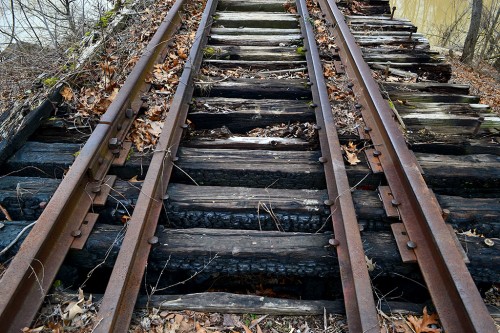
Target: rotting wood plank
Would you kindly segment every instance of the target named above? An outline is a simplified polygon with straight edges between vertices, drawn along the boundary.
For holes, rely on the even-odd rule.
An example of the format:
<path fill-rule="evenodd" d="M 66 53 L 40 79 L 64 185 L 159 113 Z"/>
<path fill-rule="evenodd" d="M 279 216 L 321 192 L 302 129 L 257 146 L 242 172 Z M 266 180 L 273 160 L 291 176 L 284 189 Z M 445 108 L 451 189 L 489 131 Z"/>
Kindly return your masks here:
<path fill-rule="evenodd" d="M 385 71 L 389 70 L 391 74 L 402 77 L 419 77 L 425 80 L 431 80 L 439 82 L 448 82 L 451 77 L 451 67 L 449 64 L 437 63 L 395 63 L 393 64 L 373 62 L 368 62 L 369 66 L 372 68 Z M 413 73 L 417 75 L 409 74 Z"/>
<path fill-rule="evenodd" d="M 390 22 L 388 23 L 394 22 L 400 24 L 412 24 L 410 19 L 402 18 L 390 19 L 390 17 L 386 15 L 379 15 L 381 16 L 373 15 L 346 15 L 345 17 L 347 22 L 349 23 L 354 22 Z"/>
<path fill-rule="evenodd" d="M 381 62 L 385 63 L 389 62 L 394 63 L 438 63 L 444 61 L 444 57 L 437 55 L 417 53 L 418 54 L 394 54 L 378 53 L 364 52 L 363 57 L 366 62 Z"/>
<path fill-rule="evenodd" d="M 314 112 L 306 102 L 285 100 L 248 100 L 244 99 L 202 98 L 198 98 L 194 100 L 190 113 L 187 117 L 193 122 L 196 129 L 210 129 L 217 128 L 223 123 L 231 132 L 240 133 L 245 132 L 258 127 L 264 127 L 279 123 L 287 123 L 291 120 L 302 122 L 311 122 L 315 121 Z"/>
<path fill-rule="evenodd" d="M 240 11 L 244 12 L 267 11 L 272 11 L 277 12 L 281 11 L 285 12 L 284 1 L 280 0 L 254 0 L 250 1 L 244 0 L 220 0 L 218 4 L 218 10 L 223 11 Z"/>
<path fill-rule="evenodd" d="M 36 109 L 30 110 L 29 105 L 27 109 L 23 106 L 3 113 L 0 119 L 1 128 L 0 126 L 0 165 L 3 163 L 19 149 L 38 128 L 41 121 L 48 118 L 56 109 L 58 105 L 62 102 L 62 97 L 59 92 L 62 87 L 62 85 L 54 90 Z"/>
<path fill-rule="evenodd" d="M 364 35 L 360 35 L 356 37 L 356 41 L 359 45 L 364 47 L 372 45 L 376 46 L 385 45 L 398 45 L 398 47 L 410 44 L 409 45 L 413 46 L 413 45 L 427 48 L 430 47 L 427 39 L 423 38 L 415 37 L 409 38 L 405 36 L 385 36 L 387 35 L 379 36 Z"/>
<path fill-rule="evenodd" d="M 450 136 L 445 137 L 434 134 L 430 138 L 427 134 L 420 137 L 418 132 L 410 134 L 411 142 L 411 147 L 414 152 L 417 152 L 429 154 L 466 155 L 485 154 L 500 156 L 500 142 L 496 139 L 487 137 L 483 138 L 467 138 L 454 136 L 450 137 Z"/>
<path fill-rule="evenodd" d="M 183 146 L 190 148 L 206 148 L 229 149 L 242 149 L 249 150 L 247 149 L 270 150 L 317 150 L 317 144 L 314 144 L 301 139 L 293 138 L 265 137 L 258 137 L 236 136 L 232 135 L 226 138 L 214 138 L 194 137 L 183 142 Z"/>
<path fill-rule="evenodd" d="M 248 28 L 267 28 L 290 29 L 294 29 L 298 28 L 298 21 L 295 15 L 291 14 L 281 13 L 257 12 L 247 12 L 243 13 L 233 12 L 222 12 L 217 13 L 215 20 L 214 27 L 239 28 L 239 27 Z"/>
<path fill-rule="evenodd" d="M 390 31 L 400 31 L 417 32 L 417 27 L 408 20 L 402 19 L 391 20 L 387 17 L 365 17 L 347 16 L 346 20 L 350 28 L 356 31 L 362 30 L 371 31 L 375 30 Z"/>
<path fill-rule="evenodd" d="M 264 61 L 287 60 L 296 61 L 305 59 L 304 55 L 298 53 L 297 48 L 288 46 L 277 47 L 271 46 L 242 46 L 220 45 L 208 45 L 205 49 L 205 60 L 210 59 L 235 60 L 256 61 Z"/>
<path fill-rule="evenodd" d="M 432 93 L 427 93 L 423 92 L 419 93 L 411 92 L 404 92 L 398 91 L 389 93 L 391 100 L 400 100 L 406 102 L 415 102 L 444 103 L 465 103 L 474 104 L 479 103 L 480 99 L 478 96 L 464 95 L 456 95 Z"/>
<path fill-rule="evenodd" d="M 400 116 L 407 128 L 412 131 L 418 131 L 422 129 L 438 132 L 442 135 L 467 135 L 469 136 L 474 134 L 476 130 L 481 124 L 478 120 L 479 116 L 458 115 L 448 114 L 443 112 L 429 113 L 423 113 L 414 112 L 410 113 L 408 112 Z"/>
<path fill-rule="evenodd" d="M 291 174 L 301 168 L 312 179 L 310 183 L 319 186 L 324 183 L 324 175 L 321 164 L 318 162 L 319 152 L 284 151 L 280 152 L 224 149 L 201 149 L 181 147 L 179 153 L 180 160 L 175 163 L 185 171 L 184 166 L 197 174 L 194 180 L 206 181 L 205 185 L 223 185 L 230 179 L 235 181 L 233 185 L 267 187 L 279 178 L 279 183 L 293 182 L 296 177 L 299 183 L 307 182 L 299 173 Z M 500 183 L 500 161 L 498 156 L 485 154 L 460 156 L 416 153 L 417 159 L 425 173 L 424 176 L 429 186 L 443 194 L 456 195 L 490 196 L 498 191 Z M 20 176 L 61 177 L 65 168 L 72 163 L 81 145 L 73 144 L 57 145 L 33 142 L 28 142 L 6 163 L 3 172 L 13 172 Z M 138 152 L 134 152 L 123 167 L 112 167 L 109 172 L 125 180 L 136 176 L 140 177 L 146 173 L 151 155 Z M 354 166 L 346 166 L 351 185 L 354 185 L 369 173 L 366 166 L 361 164 Z M 276 170 L 277 174 L 272 172 L 258 185 L 253 178 L 246 178 L 249 174 L 261 161 L 260 170 L 254 174 L 265 175 L 266 170 Z M 372 175 L 363 181 L 363 185 L 377 185 L 381 177 Z M 177 167 L 174 171 L 174 178 L 193 184 Z M 279 166 L 281 161 L 297 167 L 291 169 L 289 174 L 283 174 L 283 165 Z M 221 174 L 219 180 L 215 179 L 217 169 Z M 206 165 L 198 164 L 209 158 Z M 295 188 L 308 188 L 306 186 L 295 186 Z M 211 181 L 217 181 L 217 184 L 212 184 Z M 247 160 L 247 155 L 253 157 Z M 248 185 L 241 184 L 248 181 Z M 292 177 L 287 179 L 285 175 Z"/>
<path fill-rule="evenodd" d="M 369 31 L 373 30 L 394 31 L 399 30 L 397 31 L 413 32 L 417 32 L 417 27 L 411 24 L 401 23 L 394 22 L 390 23 L 392 21 L 386 22 L 378 22 L 374 21 L 372 22 L 350 22 L 348 27 L 354 31 Z"/>
<path fill-rule="evenodd" d="M 201 185 L 220 185 L 289 188 L 314 188 L 321 189 L 325 187 L 324 171 L 321 164 L 318 160 L 320 156 L 319 150 L 314 152 L 246 150 L 216 149 L 204 149 L 182 148 L 178 154 L 179 160 L 176 165 L 184 172 L 174 174 L 174 179 L 189 183 L 194 180 Z"/>
<path fill-rule="evenodd" d="M 305 190 L 306 195 L 296 190 L 277 190 L 253 188 L 221 187 L 204 186 L 196 187 L 192 185 L 173 184 L 168 188 L 169 199 L 167 204 L 168 210 L 168 221 L 177 227 L 220 227 L 228 226 L 256 230 L 265 227 L 266 230 L 277 230 L 276 221 L 285 230 L 299 231 L 322 230 L 331 230 L 331 225 L 325 223 L 328 214 L 323 205 L 324 195 L 323 191 Z M 456 196 L 436 196 L 443 209 L 448 209 L 450 212 L 447 223 L 460 230 L 476 229 L 486 235 L 494 235 L 500 231 L 500 207 L 498 198 L 464 198 Z M 365 190 L 352 191 L 359 223 L 363 225 L 366 230 L 388 230 L 390 223 L 395 221 L 387 217 L 377 192 Z M 304 217 L 295 216 L 291 218 L 279 213 L 283 211 L 282 202 L 291 207 L 290 212 L 302 211 Z M 303 207 L 299 207 L 299 201 L 308 203 Z M 295 195 L 292 201 L 285 201 L 291 195 Z M 310 205 L 315 206 L 312 210 Z"/>
<path fill-rule="evenodd" d="M 379 45 L 381 46 L 364 47 L 362 46 L 360 47 L 363 54 L 406 54 L 410 52 L 414 54 L 424 54 L 429 52 L 432 54 L 429 50 L 425 48 L 421 48 L 420 44 L 415 46 L 416 47 L 411 46 L 400 48 L 396 46 L 390 45 Z"/>
<path fill-rule="evenodd" d="M 243 79 L 225 80 L 222 78 L 210 78 L 214 81 L 204 81 L 195 85 L 195 94 L 202 96 L 236 98 L 274 99 L 285 99 L 298 100 L 311 99 L 311 91 L 307 85 L 307 81 L 298 79 L 290 80 L 268 79 L 264 80 L 260 79 Z"/>
<path fill-rule="evenodd" d="M 402 114 L 415 112 L 422 113 L 426 113 L 443 112 L 449 114 L 466 114 L 478 116 L 482 113 L 488 112 L 489 108 L 487 105 L 480 104 L 458 103 L 435 103 L 407 102 L 400 101 L 395 103 L 399 113 Z"/>
<path fill-rule="evenodd" d="M 268 273 L 277 276 L 329 277 L 338 276 L 338 265 L 333 248 L 327 245 L 332 233 L 319 234 L 232 230 L 188 229 L 169 229 L 159 226 L 156 233 L 159 241 L 152 251 L 148 263 L 148 272 L 160 271 L 164 269 L 182 271 L 190 273 L 197 272 L 204 267 L 204 274 L 222 274 L 243 275 Z M 362 234 L 363 243 L 367 256 L 377 264 L 371 276 L 394 276 L 398 274 L 410 278 L 420 278 L 418 266 L 414 264 L 403 264 L 391 232 L 362 232 Z M 120 245 L 114 241 L 123 227 L 110 225 L 97 225 L 82 250 L 70 252 L 64 264 L 76 266 L 82 269 L 91 269 L 101 262 L 103 268 L 112 268 Z M 483 237 L 458 237 L 461 241 L 465 239 L 468 257 L 472 262 L 467 266 L 476 282 L 496 282 L 500 269 L 500 243 L 496 242 L 492 247 L 485 246 Z M 5 237 L 0 238 L 0 246 L 4 247 L 27 223 L 10 222 L 1 231 Z M 3 257 L 7 258 L 17 251 L 19 243 Z M 109 256 L 103 264 L 102 257 L 109 251 Z M 207 262 L 217 256 L 208 266 Z"/>
<path fill-rule="evenodd" d="M 171 184 L 168 190 L 169 199 L 166 203 L 167 211 L 166 225 L 178 228 L 222 228 L 254 230 L 275 230 L 291 232 L 307 232 L 331 228 L 327 221 L 330 209 L 322 203 L 327 199 L 326 190 L 292 190 L 256 188 L 203 186 L 194 188 L 193 186 L 178 184 Z"/>
<path fill-rule="evenodd" d="M 287 113 L 298 113 L 303 112 L 307 113 L 314 112 L 309 101 L 301 101 L 281 99 L 255 99 L 233 98 L 201 97 L 195 97 L 191 108 L 192 112 L 195 112 L 207 110 L 220 110 L 220 112 L 228 112 L 232 111 L 237 112 L 251 112 L 257 110 L 262 110 L 266 112 L 274 112 L 278 113 L 282 112 Z"/>
<path fill-rule="evenodd" d="M 330 314 L 344 314 L 345 312 L 343 300 L 300 300 L 266 297 L 265 296 L 233 294 L 220 292 L 203 293 L 176 295 L 151 295 L 150 299 L 143 297 L 139 297 L 136 307 L 146 307 L 146 305 L 167 310 L 186 310 L 210 312 L 235 313 L 241 313 L 246 314 L 250 313 L 276 315 L 319 315 L 323 316 L 325 311 Z M 404 302 L 397 302 L 380 300 L 380 309 L 386 314 L 420 314 L 424 306 L 423 304 L 419 304 Z M 500 311 L 495 306 L 487 306 L 490 313 L 494 318 L 500 318 Z M 79 295 L 75 294 L 75 300 Z M 100 299 L 98 294 L 96 300 Z"/>
<path fill-rule="evenodd" d="M 168 190 L 169 197 L 165 202 L 168 218 L 162 217 L 162 223 L 174 225 L 178 227 L 203 227 L 232 228 L 240 226 L 255 230 L 259 229 L 259 222 L 271 217 L 266 210 L 276 213 L 288 206 L 293 212 L 302 211 L 304 216 L 300 218 L 297 214 L 292 218 L 279 219 L 293 222 L 294 231 L 307 231 L 320 229 L 328 215 L 323 212 L 323 191 L 311 190 L 285 190 L 227 187 L 200 187 L 173 183 Z M 0 204 L 6 207 L 14 220 L 36 220 L 61 181 L 59 179 L 7 176 L 0 179 Z M 494 237 L 500 233 L 500 202 L 498 198 L 465 198 L 457 196 L 436 195 L 441 207 L 450 211 L 447 222 L 460 231 L 474 229 L 488 237 Z M 94 212 L 99 214 L 99 222 L 109 224 L 122 224 L 121 217 L 132 212 L 139 193 L 142 183 L 117 180 L 104 207 L 95 207 Z M 391 220 L 387 219 L 377 191 L 355 190 L 352 193 L 359 222 L 367 230 L 388 230 Z M 313 226 L 310 219 L 313 215 L 317 216 Z M 329 223 L 324 226 L 323 230 L 331 230 Z M 274 221 L 271 229 L 277 229 Z M 307 223 L 297 223 L 301 219 Z M 206 199 L 209 194 L 212 200 Z M 0 220 L 4 217 L 0 212 Z M 303 207 L 300 202 L 306 202 Z M 192 209 L 188 204 L 192 203 Z"/>
<path fill-rule="evenodd" d="M 358 31 L 353 31 L 352 33 L 355 38 L 363 38 L 371 36 L 375 37 L 379 36 L 388 37 L 400 37 L 404 38 L 406 37 L 410 41 L 410 37 L 418 39 L 422 39 L 425 38 L 425 35 L 421 33 L 417 33 L 402 31 L 382 31 L 378 30 L 374 31 L 369 30 L 365 31 L 361 31 L 357 30 Z"/>
<path fill-rule="evenodd" d="M 222 292 L 206 292 L 202 293 L 175 295 L 153 295 L 149 298 L 145 297 L 139 297 L 136 307 L 144 307 L 148 306 L 173 311 L 192 310 L 192 311 L 255 314 L 284 315 L 319 315 L 323 316 L 325 312 L 329 314 L 345 314 L 344 302 L 340 300 L 299 300 L 267 297 L 258 295 L 248 295 L 234 294 Z M 381 310 L 386 314 L 420 314 L 424 306 L 423 304 L 419 304 L 404 302 L 397 302 L 381 300 L 379 304 Z M 500 311 L 495 306 L 488 306 L 491 315 L 495 318 L 500 318 Z M 75 294 L 74 299 L 78 299 L 78 294 Z M 97 295 L 96 300 L 100 299 Z"/>
<path fill-rule="evenodd" d="M 302 45 L 302 35 L 298 34 L 276 35 L 264 35 L 260 34 L 252 35 L 232 35 L 212 34 L 209 39 L 210 45 L 222 45 L 245 46 L 279 46 L 280 44 L 291 45 Z"/>
<path fill-rule="evenodd" d="M 290 29 L 268 28 L 249 28 L 239 27 L 237 28 L 215 27 L 211 29 L 211 35 L 240 35 L 244 36 L 249 35 L 278 35 L 282 36 L 291 35 L 301 35 L 300 29 Z"/>
<path fill-rule="evenodd" d="M 250 69 L 257 70 L 255 69 L 272 71 L 274 70 L 287 69 L 300 68 L 306 66 L 306 61 L 298 60 L 300 61 L 259 61 L 237 60 L 206 59 L 203 64 L 215 66 L 219 68 L 231 68 L 239 67 L 247 69 Z"/>
<path fill-rule="evenodd" d="M 465 84 L 453 84 L 447 83 L 427 82 L 411 83 L 389 82 L 379 82 L 385 91 L 390 93 L 397 92 L 406 92 L 410 91 L 419 92 L 442 93 L 457 94 L 464 95 L 468 95 L 470 91 L 470 86 Z"/>
<path fill-rule="evenodd" d="M 498 188 L 500 188 L 500 157 L 498 156 L 485 154 L 458 156 L 415 153 L 420 166 L 424 169 L 425 173 L 424 177 L 427 183 L 436 188 L 453 190 L 451 189 L 456 187 L 455 191 L 449 193 L 458 193 L 462 190 L 466 191 L 475 187 L 480 188 L 482 193 L 498 194 Z M 473 169 L 474 175 L 470 174 Z"/>
<path fill-rule="evenodd" d="M 253 314 L 284 315 L 324 315 L 325 309 L 328 314 L 345 314 L 344 302 L 340 299 L 334 300 L 305 300 L 278 298 L 248 294 L 237 294 L 225 292 L 203 292 L 198 293 L 166 295 L 158 294 L 146 296 L 140 295 L 136 303 L 136 309 L 149 308 L 153 307 L 168 311 L 181 311 L 185 310 L 209 312 Z M 382 300 L 380 304 L 381 310 L 388 314 L 420 314 L 424 305 L 415 303 L 387 301 Z M 71 299 L 78 300 L 79 294 L 70 292 L 56 292 L 49 296 L 52 303 L 63 303 Z M 490 314 L 495 317 L 500 316 L 499 309 L 489 305 Z M 102 294 L 92 294 L 92 298 L 96 303 L 102 298 Z M 87 300 L 90 294 L 85 294 Z"/>
<path fill-rule="evenodd" d="M 176 209 L 193 210 L 206 210 L 217 211 L 223 210 L 240 211 L 257 210 L 261 204 L 267 204 L 274 212 L 298 212 L 315 213 L 320 214 L 324 207 L 323 201 L 327 199 L 327 194 L 325 190 L 300 189 L 296 190 L 265 188 L 231 187 L 204 186 L 200 187 L 197 186 L 171 183 L 167 191 L 171 203 L 175 203 Z"/>
<path fill-rule="evenodd" d="M 36 220 L 40 215 L 56 190 L 61 181 L 60 179 L 31 177 L 5 176 L 0 179 L 0 202 L 9 212 L 13 219 L 18 220 Z M 108 197 L 105 207 L 94 207 L 93 212 L 101 214 L 99 219 L 107 223 L 120 222 L 120 217 L 133 209 L 133 205 L 138 196 L 142 183 L 131 183 L 118 179 L 113 185 L 110 195 Z M 0 221 L 4 217 L 0 211 Z"/>
<path fill-rule="evenodd" d="M 376 0 L 378 1 L 372 0 L 356 1 L 356 3 L 344 0 L 337 1 L 337 6 L 348 7 L 352 6 L 355 12 L 359 12 L 365 15 L 377 15 L 390 14 L 390 2 L 387 0 Z"/>

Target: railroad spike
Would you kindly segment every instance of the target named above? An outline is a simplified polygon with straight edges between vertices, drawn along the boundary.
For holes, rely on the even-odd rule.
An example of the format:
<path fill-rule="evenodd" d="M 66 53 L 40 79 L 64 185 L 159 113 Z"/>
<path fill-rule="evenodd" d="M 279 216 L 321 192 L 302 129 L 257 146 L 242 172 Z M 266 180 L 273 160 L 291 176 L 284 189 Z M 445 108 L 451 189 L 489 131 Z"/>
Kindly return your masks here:
<path fill-rule="evenodd" d="M 407 244 L 407 248 L 410 249 L 414 249 L 418 246 L 417 245 L 416 243 L 412 241 L 408 241 Z"/>
<path fill-rule="evenodd" d="M 121 141 L 116 137 L 112 137 L 114 138 L 110 138 L 108 142 L 108 148 L 111 150 L 119 149 L 121 144 Z"/>
<path fill-rule="evenodd" d="M 95 182 L 90 184 L 90 189 L 92 193 L 100 193 L 101 191 L 101 184 L 99 182 Z"/>
<path fill-rule="evenodd" d="M 333 238 L 329 240 L 329 244 L 335 247 L 339 246 L 340 245 L 340 241 L 337 239 Z"/>
<path fill-rule="evenodd" d="M 74 230 L 71 232 L 71 236 L 75 238 L 79 238 L 83 235 L 82 234 L 81 230 Z"/>
<path fill-rule="evenodd" d="M 324 201 L 324 205 L 329 206 L 330 206 L 334 205 L 334 201 L 329 199 L 325 200 Z"/>
<path fill-rule="evenodd" d="M 159 242 L 159 238 L 157 236 L 153 236 L 148 239 L 148 243 L 151 245 L 154 245 L 158 243 Z"/>
<path fill-rule="evenodd" d="M 448 218 L 450 214 L 451 213 L 449 209 L 444 209 L 442 211 L 442 215 L 444 221 L 445 219 L 445 222 Z"/>
<path fill-rule="evenodd" d="M 132 109 L 133 108 L 127 108 L 125 112 L 126 118 L 131 119 L 133 117 L 134 113 Z"/>

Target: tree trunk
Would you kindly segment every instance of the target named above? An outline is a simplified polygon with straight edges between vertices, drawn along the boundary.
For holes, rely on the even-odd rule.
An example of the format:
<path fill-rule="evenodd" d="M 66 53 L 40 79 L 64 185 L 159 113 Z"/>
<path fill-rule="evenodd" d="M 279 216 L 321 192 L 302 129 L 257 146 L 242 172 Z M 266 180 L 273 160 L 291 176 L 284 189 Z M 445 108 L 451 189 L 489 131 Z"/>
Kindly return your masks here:
<path fill-rule="evenodd" d="M 473 59 L 475 48 L 478 38 L 483 5 L 483 0 L 473 0 L 472 6 L 472 10 L 471 21 L 468 32 L 465 42 L 462 56 L 461 61 L 467 64 L 471 64 Z"/>

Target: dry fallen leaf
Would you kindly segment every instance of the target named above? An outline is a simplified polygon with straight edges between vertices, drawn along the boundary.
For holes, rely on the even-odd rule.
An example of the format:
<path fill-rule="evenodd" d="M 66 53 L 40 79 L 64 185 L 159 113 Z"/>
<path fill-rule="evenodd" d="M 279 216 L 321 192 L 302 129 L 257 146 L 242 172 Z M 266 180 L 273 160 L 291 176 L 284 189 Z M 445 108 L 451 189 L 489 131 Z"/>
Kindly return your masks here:
<path fill-rule="evenodd" d="M 365 259 L 367 266 L 369 272 L 373 271 L 376 267 L 376 263 L 373 262 L 373 259 L 369 259 L 365 254 Z"/>
<path fill-rule="evenodd" d="M 196 333 L 206 333 L 208 332 L 204 329 L 206 328 L 201 327 L 201 326 L 197 321 L 195 324 Z"/>
<path fill-rule="evenodd" d="M 130 216 L 126 215 L 122 215 L 120 219 L 123 224 L 127 223 L 131 218 Z"/>
<path fill-rule="evenodd" d="M 414 316 L 408 316 L 408 320 L 414 328 L 416 333 L 440 333 L 443 331 L 439 328 L 432 328 L 428 325 L 438 325 L 439 327 L 438 317 L 437 313 L 432 313 L 434 314 L 429 315 L 425 306 L 423 310 L 423 315 L 421 319 Z"/>
<path fill-rule="evenodd" d="M 79 305 L 80 302 L 81 304 L 81 301 L 75 302 L 73 301 L 69 303 L 64 312 L 62 316 L 62 319 L 66 321 L 74 319 L 76 315 L 83 313 L 84 313 L 84 311 Z"/>
<path fill-rule="evenodd" d="M 63 97 L 65 101 L 71 101 L 73 99 L 73 95 L 74 95 L 72 90 L 69 86 L 65 86 L 61 89 L 60 93 L 62 97 Z"/>
<path fill-rule="evenodd" d="M 350 141 L 347 145 L 341 145 L 342 149 L 345 153 L 346 157 L 346 159 L 350 165 L 356 165 L 361 162 L 358 158 L 358 155 L 359 151 L 354 143 Z"/>
<path fill-rule="evenodd" d="M 105 62 L 100 64 L 99 65 L 105 74 L 109 76 L 113 74 L 116 70 L 116 67 L 111 65 L 109 62 Z"/>
<path fill-rule="evenodd" d="M 347 161 L 348 161 L 350 165 L 356 165 L 361 162 L 358 158 L 356 153 L 352 153 L 347 151 L 346 152 Z"/>
<path fill-rule="evenodd" d="M 259 324 L 261 321 L 267 317 L 268 317 L 268 315 L 264 315 L 259 318 L 252 320 L 250 324 L 249 328 L 252 328 Z"/>
<path fill-rule="evenodd" d="M 247 326 L 243 324 L 242 327 L 244 328 L 245 332 L 246 333 L 252 333 L 252 332 Z"/>

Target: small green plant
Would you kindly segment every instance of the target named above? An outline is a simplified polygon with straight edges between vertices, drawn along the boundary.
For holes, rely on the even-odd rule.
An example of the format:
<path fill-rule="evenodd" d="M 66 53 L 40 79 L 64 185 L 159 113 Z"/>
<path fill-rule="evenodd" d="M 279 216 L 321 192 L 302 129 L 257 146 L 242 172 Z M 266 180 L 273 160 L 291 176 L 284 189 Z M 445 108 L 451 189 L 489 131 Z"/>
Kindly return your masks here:
<path fill-rule="evenodd" d="M 72 156 L 76 158 L 77 157 L 79 156 L 80 152 L 81 151 L 78 151 L 72 154 Z"/>
<path fill-rule="evenodd" d="M 215 48 L 208 46 L 204 48 L 203 51 L 204 56 L 208 58 L 211 57 L 213 57 L 216 53 L 216 52 Z"/>
<path fill-rule="evenodd" d="M 59 80 L 57 77 L 51 77 L 47 78 L 42 81 L 43 85 L 47 86 L 48 87 L 52 87 L 56 85 Z"/>
<path fill-rule="evenodd" d="M 100 18 L 98 22 L 96 24 L 96 28 L 99 29 L 103 29 L 107 27 L 111 21 L 111 18 L 114 16 L 115 12 L 116 11 L 111 10 L 106 12 Z"/>
<path fill-rule="evenodd" d="M 62 287 L 62 281 L 60 280 L 55 280 L 52 286 L 54 289 L 58 289 L 58 288 Z"/>
<path fill-rule="evenodd" d="M 302 56 L 305 56 L 306 52 L 306 48 L 302 46 L 300 46 L 296 48 L 296 53 Z"/>
<path fill-rule="evenodd" d="M 132 147 L 131 147 L 126 158 L 126 161 L 129 161 L 131 158 L 134 152 L 134 148 Z"/>

